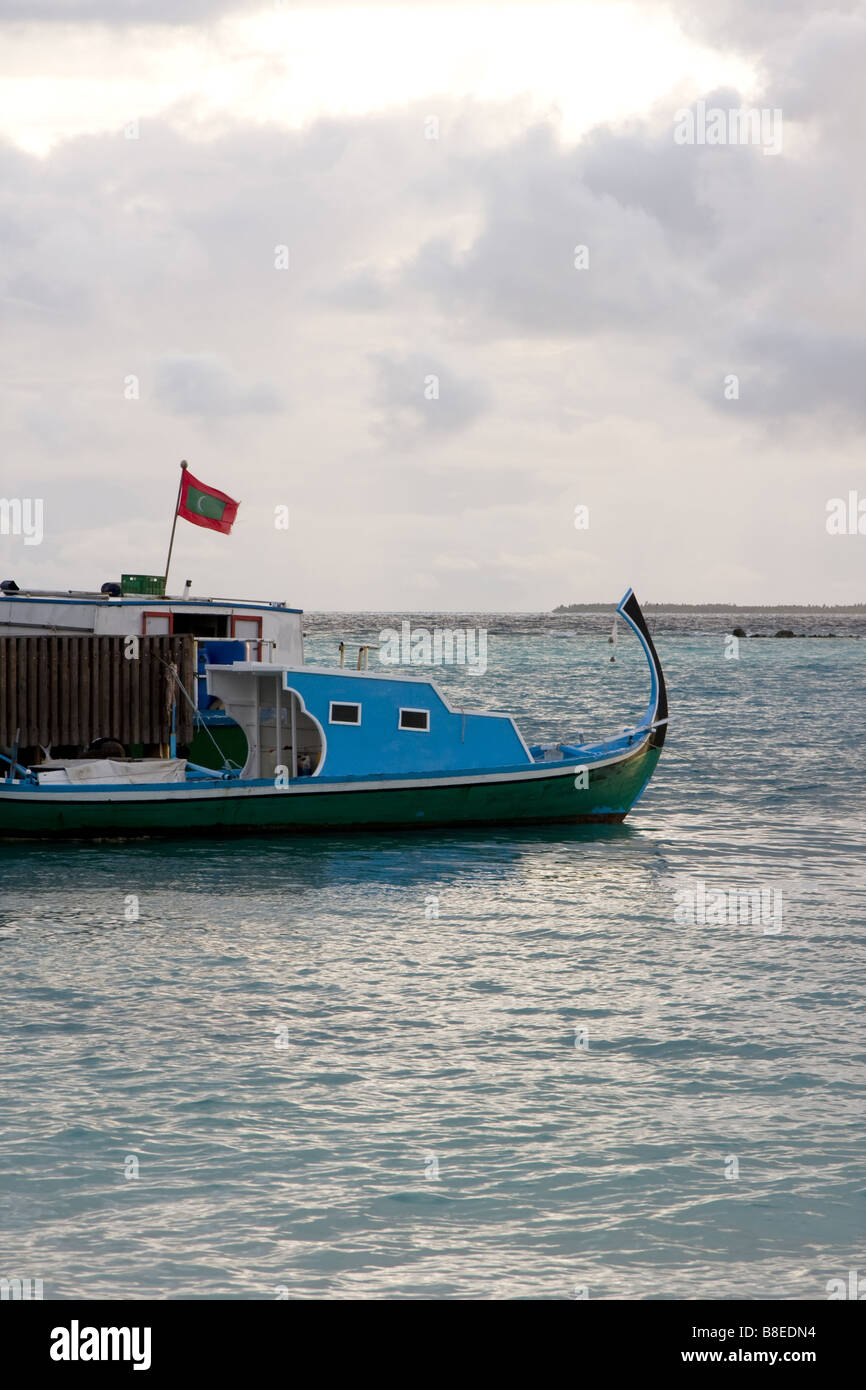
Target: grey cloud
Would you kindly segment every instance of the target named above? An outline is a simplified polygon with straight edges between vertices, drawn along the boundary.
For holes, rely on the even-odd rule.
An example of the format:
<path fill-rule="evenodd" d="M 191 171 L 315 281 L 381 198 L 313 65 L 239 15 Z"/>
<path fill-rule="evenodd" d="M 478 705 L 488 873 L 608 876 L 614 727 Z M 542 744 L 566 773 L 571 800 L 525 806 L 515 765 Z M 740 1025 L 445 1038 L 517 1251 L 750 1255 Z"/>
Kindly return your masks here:
<path fill-rule="evenodd" d="M 863 99 L 864 71 L 866 67 L 866 16 L 855 17 L 838 14 L 815 13 L 806 26 L 774 55 L 773 90 L 777 103 L 789 119 L 813 121 L 829 135 L 847 145 L 857 134 L 861 140 L 866 130 L 866 106 Z"/>
<path fill-rule="evenodd" d="M 156 362 L 154 369 L 154 397 L 159 404 L 171 413 L 181 415 L 221 416 L 269 413 L 279 410 L 283 403 L 281 393 L 269 383 L 243 384 L 235 372 L 214 355 L 167 355 Z"/>
<path fill-rule="evenodd" d="M 83 136 L 38 159 L 0 148 L 0 263 L 15 313 L 14 346 L 3 375 L 8 455 L 25 476 L 75 469 L 128 474 L 130 494 L 163 463 L 170 510 L 181 453 L 229 490 L 238 473 L 238 419 L 250 454 L 248 519 L 296 496 L 302 513 L 291 554 L 317 603 L 353 602 L 336 578 L 371 574 L 387 555 L 390 585 L 399 571 L 392 536 L 408 535 L 406 554 L 421 569 L 465 544 L 450 532 L 470 511 L 480 553 L 543 553 L 551 535 L 573 555 L 572 505 L 588 496 L 594 514 L 583 552 L 600 573 L 634 543 L 670 593 L 713 544 L 725 566 L 725 517 L 713 521 L 721 469 L 731 521 L 760 493 L 782 425 L 789 422 L 785 462 L 793 487 L 832 465 L 841 474 L 859 454 L 866 284 L 861 267 L 866 195 L 857 178 L 860 142 L 851 69 L 833 89 L 836 59 L 859 50 L 856 25 L 824 15 L 774 49 L 765 83 L 806 134 L 776 158 L 752 148 L 680 147 L 672 141 L 672 109 L 568 144 L 543 120 L 506 142 L 499 107 L 437 102 L 446 138 L 433 153 L 420 134 L 427 105 L 291 130 L 240 123 L 185 138 L 183 110 L 142 123 L 141 138 Z M 801 548 L 794 563 L 789 535 L 760 535 L 758 564 L 769 585 L 823 584 L 827 557 Z M 643 480 L 660 478 L 682 500 L 679 519 L 657 514 L 650 537 L 633 504 Z M 245 582 L 270 542 L 258 532 L 244 551 L 239 534 L 234 582 Z M 480 566 L 470 602 L 498 604 L 507 580 Z M 709 507 L 703 535 L 692 539 L 682 519 L 692 502 Z M 730 371 L 741 377 L 740 401 L 724 402 L 720 380 Z M 562 599 L 552 579 L 519 602 Z M 126 374 L 141 376 L 141 400 L 122 399 Z M 290 270 L 274 269 L 275 244 L 290 246 Z M 590 246 L 589 270 L 573 268 L 575 244 Z M 440 376 L 439 401 L 423 398 L 428 375 Z M 269 560 L 281 593 L 286 557 Z M 52 506 L 63 509 L 60 481 L 52 485 Z M 291 416 L 279 409 L 291 381 Z M 808 446 L 796 436 L 807 416 Z"/>
<path fill-rule="evenodd" d="M 393 300 L 412 294 L 432 300 L 451 317 L 471 312 L 474 331 L 481 335 L 518 333 L 580 338 L 600 332 L 686 333 L 720 303 L 716 276 L 719 251 L 736 246 L 742 229 L 742 208 L 760 199 L 754 190 L 767 176 L 767 159 L 758 148 L 687 147 L 674 144 L 672 111 L 662 126 L 634 123 L 625 133 L 597 130 L 575 149 L 560 144 L 551 128 L 537 128 L 506 147 L 475 161 L 468 179 L 481 206 L 478 234 L 467 250 L 441 234 L 427 239 L 391 281 Z M 585 246 L 586 265 L 575 252 Z M 736 106 L 736 94 L 721 94 Z"/>
<path fill-rule="evenodd" d="M 208 343 L 225 322 L 244 317 L 259 340 L 254 356 L 273 338 L 278 353 L 294 344 L 300 322 L 370 315 L 395 339 L 382 342 L 376 401 L 387 438 L 445 439 L 470 425 L 484 410 L 490 392 L 447 364 L 440 337 L 491 345 L 516 337 L 573 342 L 621 339 L 644 344 L 658 370 L 680 376 L 682 357 L 736 364 L 748 357 L 741 326 L 772 326 L 765 352 L 780 351 L 779 324 L 804 337 L 840 328 L 852 333 L 866 306 L 857 257 L 865 197 L 850 179 L 850 154 L 835 132 L 802 158 L 766 157 L 756 147 L 688 147 L 673 143 L 673 111 L 617 131 L 600 128 L 575 147 L 561 143 L 552 126 L 540 122 L 507 145 L 488 145 L 485 111 L 455 109 L 462 137 L 445 161 L 428 162 L 415 113 L 323 122 L 298 133 L 238 126 L 210 142 L 188 141 L 166 121 L 147 122 L 139 141 L 89 136 L 60 147 L 45 163 L 16 155 L 3 160 L 7 177 L 0 203 L 0 238 L 7 296 L 25 316 L 28 302 L 91 326 L 116 320 L 111 337 L 122 353 L 118 374 L 141 371 L 141 313 L 176 343 L 180 304 L 188 339 Z M 173 368 L 159 389 L 173 410 L 199 400 L 221 412 L 276 409 L 274 387 L 248 396 L 193 358 L 191 366 Z M 432 345 L 435 361 L 392 345 L 420 332 Z M 442 364 L 441 399 L 425 402 L 422 381 Z M 457 243 L 449 225 L 455 216 L 477 222 L 475 237 Z M 274 270 L 274 245 L 289 245 L 290 271 Z M 589 248 L 589 268 L 573 266 L 578 243 Z M 766 409 L 780 409 L 788 396 L 767 390 Z M 737 105 L 737 93 L 714 93 L 707 101 Z M 836 390 L 831 373 L 825 384 L 829 404 Z M 851 407 L 840 378 L 839 401 Z"/>
<path fill-rule="evenodd" d="M 382 413 L 381 434 L 391 445 L 399 447 L 420 439 L 433 440 L 450 436 L 465 429 L 477 420 L 489 402 L 489 391 L 481 382 L 424 354 L 394 355 L 380 352 L 373 357 L 376 374 L 375 404 Z"/>
<path fill-rule="evenodd" d="M 830 410 L 866 423 L 866 335 L 811 331 L 789 326 L 768 324 L 742 334 L 736 358 L 744 364 L 740 374 L 740 407 L 745 414 L 784 417 Z"/>
<path fill-rule="evenodd" d="M 207 23 L 229 12 L 262 12 L 281 7 L 287 13 L 305 3 L 316 8 L 357 8 L 364 0 L 282 0 L 281 6 L 278 0 L 0 0 L 0 19 L 54 22 L 89 23 L 95 22 L 113 25 L 149 23 L 175 25 Z M 408 0 L 371 0 L 374 6 L 382 8 L 405 8 Z M 435 0 L 440 7 L 455 7 L 465 4 L 467 0 Z M 525 0 L 496 0 L 497 7 L 525 3 Z"/>
<path fill-rule="evenodd" d="M 672 138 L 673 122 L 660 134 L 639 122 L 621 133 L 602 127 L 590 132 L 581 146 L 577 164 L 578 175 L 588 192 L 598 199 L 611 199 L 621 208 L 639 209 L 663 228 L 666 236 L 674 246 L 711 239 L 717 219 L 712 207 L 702 192 L 701 166 L 703 152 L 699 147 L 677 146 Z M 717 104 L 739 104 L 734 93 Z"/>
<path fill-rule="evenodd" d="M 694 0 L 671 0 L 664 8 L 670 10 L 687 35 L 717 48 L 760 55 L 773 45 L 799 32 L 818 10 L 831 8 L 835 12 L 848 15 L 863 15 L 864 9 L 863 0 L 834 0 L 831 7 L 814 0 L 714 0 L 697 4 Z M 637 0 L 644 8 L 658 12 L 660 8 L 659 0 Z"/>
<path fill-rule="evenodd" d="M 550 129 L 538 128 L 517 142 L 477 163 L 473 181 L 483 205 L 483 228 L 468 251 L 454 250 L 445 237 L 431 238 L 409 262 L 394 292 L 412 291 L 434 295 L 446 313 L 457 314 L 470 308 L 504 331 L 578 336 L 627 324 L 648 326 L 664 314 L 680 315 L 686 308 L 691 290 L 657 220 L 641 207 L 636 196 L 628 204 L 604 192 L 597 196 L 584 179 L 581 153 L 560 146 Z M 587 247 L 588 268 L 576 266 L 576 248 Z"/>
<path fill-rule="evenodd" d="M 262 9 L 261 1 L 251 0 L 0 0 L 0 20 L 38 22 L 97 23 L 109 25 L 144 24 L 185 25 L 208 23 L 228 12 Z"/>

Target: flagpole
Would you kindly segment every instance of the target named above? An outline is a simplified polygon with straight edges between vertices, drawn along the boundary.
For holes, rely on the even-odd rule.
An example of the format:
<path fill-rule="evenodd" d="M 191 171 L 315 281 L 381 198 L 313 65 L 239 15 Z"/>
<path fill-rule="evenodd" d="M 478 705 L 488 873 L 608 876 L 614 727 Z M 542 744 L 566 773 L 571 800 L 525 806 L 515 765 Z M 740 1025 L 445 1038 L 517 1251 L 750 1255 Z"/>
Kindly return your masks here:
<path fill-rule="evenodd" d="M 165 597 L 167 593 L 167 584 L 174 540 L 176 527 L 177 518 L 183 483 L 183 473 L 188 467 L 188 462 L 184 460 L 180 462 L 181 475 L 179 483 L 171 534 L 166 563 L 163 588 L 163 596 Z"/>

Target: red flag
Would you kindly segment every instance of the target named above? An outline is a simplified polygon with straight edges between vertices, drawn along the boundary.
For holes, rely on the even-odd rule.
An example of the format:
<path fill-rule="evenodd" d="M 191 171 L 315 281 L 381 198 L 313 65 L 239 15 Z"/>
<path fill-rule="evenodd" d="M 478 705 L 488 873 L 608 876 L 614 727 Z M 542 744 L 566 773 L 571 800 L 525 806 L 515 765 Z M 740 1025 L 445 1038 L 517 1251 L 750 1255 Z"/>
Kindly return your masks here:
<path fill-rule="evenodd" d="M 177 514 L 191 523 L 226 534 L 230 533 L 240 504 L 222 491 L 200 482 L 186 468 L 183 473 Z"/>

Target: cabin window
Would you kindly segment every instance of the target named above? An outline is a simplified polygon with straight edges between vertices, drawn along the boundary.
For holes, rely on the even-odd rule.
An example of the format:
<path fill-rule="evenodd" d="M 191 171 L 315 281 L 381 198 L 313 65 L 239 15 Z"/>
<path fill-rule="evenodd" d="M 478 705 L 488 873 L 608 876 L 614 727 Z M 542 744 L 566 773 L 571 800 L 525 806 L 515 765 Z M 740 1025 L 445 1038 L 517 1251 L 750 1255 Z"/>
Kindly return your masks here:
<path fill-rule="evenodd" d="M 330 724 L 338 724 L 361 725 L 361 705 L 357 703 L 340 703 L 331 701 L 330 705 L 329 720 Z"/>
<path fill-rule="evenodd" d="M 399 712 L 399 721 L 398 728 L 406 730 L 429 731 L 429 722 L 430 716 L 428 710 L 408 708 L 401 708 Z"/>
<path fill-rule="evenodd" d="M 179 612 L 173 614 L 173 633 L 192 634 L 199 638 L 224 639 L 229 635 L 229 625 L 228 616 L 209 613 L 203 614 L 195 613 Z"/>

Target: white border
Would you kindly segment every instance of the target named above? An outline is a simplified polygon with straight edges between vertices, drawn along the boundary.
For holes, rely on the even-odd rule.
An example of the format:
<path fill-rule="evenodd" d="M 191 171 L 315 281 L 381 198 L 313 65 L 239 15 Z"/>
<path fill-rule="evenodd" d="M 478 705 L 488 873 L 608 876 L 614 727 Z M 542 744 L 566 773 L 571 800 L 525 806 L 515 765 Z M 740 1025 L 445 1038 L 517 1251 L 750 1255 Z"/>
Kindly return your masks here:
<path fill-rule="evenodd" d="M 361 727 L 362 721 L 362 702 L 352 700 L 340 699 L 329 701 L 329 725 L 333 725 L 345 727 Z M 357 721 L 335 720 L 332 716 L 332 712 L 335 705 L 340 706 L 353 707 L 357 709 L 358 713 L 358 717 Z"/>
<path fill-rule="evenodd" d="M 400 706 L 398 709 L 398 731 L 421 732 L 429 733 L 431 730 L 431 713 L 429 709 L 425 709 L 414 707 L 406 707 Z M 403 713 L 418 713 L 427 715 L 427 722 L 425 728 L 419 728 L 416 726 L 404 726 L 401 721 Z"/>
<path fill-rule="evenodd" d="M 644 750 L 649 741 L 651 730 L 647 728 L 644 739 L 608 758 L 574 760 L 563 766 L 540 764 L 507 772 L 480 772 L 422 778 L 392 778 L 376 780 L 364 777 L 333 782 L 315 777 L 296 779 L 288 788 L 276 787 L 268 779 L 256 779 L 245 784 L 234 781 L 220 782 L 218 786 L 198 788 L 189 783 L 168 784 L 146 791 L 133 787 L 122 789 L 105 786 L 81 793 L 78 788 L 18 790 L 22 783 L 15 783 L 9 794 L 10 805 L 17 800 L 62 806 L 72 801 L 110 804 L 113 800 L 126 801 L 131 795 L 138 801 L 162 801 L 177 797 L 183 800 L 199 800 L 237 798 L 248 796 L 314 795 L 335 792 L 373 793 L 378 791 L 403 790 L 536 780 L 564 776 L 574 777 L 576 771 L 612 766 L 625 761 Z M 4 784 L 0 781 L 0 801 L 4 795 Z"/>

